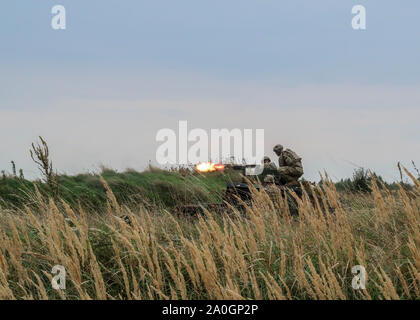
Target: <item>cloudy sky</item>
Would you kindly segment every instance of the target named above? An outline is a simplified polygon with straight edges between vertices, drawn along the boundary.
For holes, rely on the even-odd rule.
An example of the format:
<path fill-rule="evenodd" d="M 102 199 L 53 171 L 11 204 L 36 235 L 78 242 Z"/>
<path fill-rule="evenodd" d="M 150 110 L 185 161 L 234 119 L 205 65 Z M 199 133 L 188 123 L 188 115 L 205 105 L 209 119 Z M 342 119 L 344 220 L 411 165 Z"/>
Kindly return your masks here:
<path fill-rule="evenodd" d="M 267 155 L 274 157 L 272 146 L 279 143 L 291 148 L 303 157 L 306 179 L 318 180 L 318 171 L 326 170 L 336 179 L 350 175 L 356 166 L 372 168 L 388 180 L 399 179 L 396 164 L 399 160 L 409 168 L 412 159 L 420 164 L 420 18 L 420 1 L 406 0 L 401 3 L 389 0 L 283 0 L 163 0 L 143 1 L 113 0 L 107 1 L 87 0 L 1 0 L 0 8 L 0 169 L 10 170 L 10 160 L 14 160 L 28 177 L 35 177 L 38 172 L 29 155 L 29 146 L 40 134 L 48 140 L 56 169 L 70 174 L 93 170 L 102 164 L 121 170 L 129 167 L 139 169 L 154 161 L 158 142 L 154 139 L 158 130 L 164 128 L 177 129 L 179 120 L 187 120 L 190 128 L 265 129 L 265 146 Z M 367 31 L 356 31 L 351 28 L 352 7 L 357 4 L 365 5 L 367 12 Z M 67 29 L 58 31 L 51 28 L 51 8 L 57 4 L 65 5 L 67 13 Z"/>

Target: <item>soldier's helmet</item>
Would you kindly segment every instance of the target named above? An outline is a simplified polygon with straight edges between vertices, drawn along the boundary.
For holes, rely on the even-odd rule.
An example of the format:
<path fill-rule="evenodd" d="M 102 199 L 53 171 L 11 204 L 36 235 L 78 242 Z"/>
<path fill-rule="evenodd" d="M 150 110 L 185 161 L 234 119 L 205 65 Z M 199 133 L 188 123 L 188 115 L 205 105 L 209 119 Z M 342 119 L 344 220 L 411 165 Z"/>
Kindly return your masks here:
<path fill-rule="evenodd" d="M 268 156 L 264 156 L 263 161 L 263 162 L 267 161 L 271 162 L 271 160 Z"/>
<path fill-rule="evenodd" d="M 283 146 L 280 144 L 278 144 L 274 146 L 273 151 L 277 153 L 277 152 L 281 152 L 283 150 Z"/>
<path fill-rule="evenodd" d="M 264 179 L 264 182 L 267 183 L 274 183 L 275 181 L 274 176 L 272 175 L 266 175 Z"/>

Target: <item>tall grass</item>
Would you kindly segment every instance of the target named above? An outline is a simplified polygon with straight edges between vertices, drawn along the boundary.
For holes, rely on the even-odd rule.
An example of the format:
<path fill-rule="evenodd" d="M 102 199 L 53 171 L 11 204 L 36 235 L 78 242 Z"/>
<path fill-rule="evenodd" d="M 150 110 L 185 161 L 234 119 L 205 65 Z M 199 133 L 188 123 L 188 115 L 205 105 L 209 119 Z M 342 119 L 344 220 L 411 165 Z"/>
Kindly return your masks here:
<path fill-rule="evenodd" d="M 243 213 L 232 207 L 220 216 L 208 211 L 196 219 L 177 218 L 164 210 L 133 209 L 118 202 L 108 183 L 102 180 L 107 193 L 107 208 L 97 215 L 87 215 L 82 207 L 75 209 L 64 202 L 44 201 L 42 195 L 38 197 L 38 209 L 0 209 L 0 298 L 5 299 L 416 299 L 420 298 L 420 183 L 414 178 L 415 191 L 409 193 L 401 187 L 396 193 L 380 187 L 373 181 L 372 193 L 340 196 L 331 182 L 327 180 L 318 191 L 320 197 L 313 203 L 306 194 L 299 200 L 299 217 L 291 217 L 283 194 L 267 195 L 264 191 L 252 190 L 254 201 Z M 67 272 L 66 290 L 54 290 L 51 285 L 51 270 L 54 265 L 63 265 Z M 352 289 L 352 267 L 356 265 L 364 266 L 367 272 L 366 290 Z"/>

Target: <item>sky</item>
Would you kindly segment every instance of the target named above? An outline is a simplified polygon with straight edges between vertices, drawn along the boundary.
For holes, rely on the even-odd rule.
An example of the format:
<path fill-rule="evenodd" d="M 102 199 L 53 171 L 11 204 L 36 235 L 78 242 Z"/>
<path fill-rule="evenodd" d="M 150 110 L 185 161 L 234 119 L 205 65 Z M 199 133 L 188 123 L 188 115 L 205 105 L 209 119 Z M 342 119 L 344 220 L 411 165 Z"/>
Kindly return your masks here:
<path fill-rule="evenodd" d="M 177 130 L 178 121 L 187 120 L 189 128 L 265 129 L 265 153 L 276 160 L 271 148 L 279 142 L 302 156 L 306 179 L 316 180 L 325 169 L 333 179 L 349 177 L 357 166 L 372 169 L 389 181 L 398 180 L 397 161 L 412 170 L 411 161 L 420 162 L 420 40 L 420 2 L 416 0 L 398 2 L 386 0 L 233 0 L 229 1 L 211 0 L 98 1 L 94 0 L 1 0 L 0 5 L 0 169 L 11 171 L 11 159 L 30 178 L 38 177 L 38 171 L 29 154 L 30 145 L 41 134 L 49 144 L 54 165 L 59 172 L 73 174 L 95 170 L 103 165 L 122 170 L 129 168 L 141 170 L 155 160 L 157 147 L 156 134 L 162 127 Z M 366 6 L 367 30 L 352 30 L 352 7 L 359 4 Z M 58 3 L 66 8 L 66 30 L 53 30 L 51 8 Z"/>

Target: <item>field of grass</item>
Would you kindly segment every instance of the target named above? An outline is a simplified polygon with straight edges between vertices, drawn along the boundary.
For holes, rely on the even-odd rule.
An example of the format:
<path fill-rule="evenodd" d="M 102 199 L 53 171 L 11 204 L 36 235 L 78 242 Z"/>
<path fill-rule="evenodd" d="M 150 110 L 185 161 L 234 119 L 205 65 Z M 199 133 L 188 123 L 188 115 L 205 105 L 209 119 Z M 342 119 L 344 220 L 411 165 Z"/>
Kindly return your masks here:
<path fill-rule="evenodd" d="M 176 205 L 193 202 L 213 202 L 219 199 L 219 191 L 225 187 L 227 182 L 238 178 L 238 173 L 227 174 L 215 173 L 203 175 L 184 172 L 160 170 L 153 167 L 143 172 L 129 170 L 119 173 L 110 169 L 103 169 L 100 174 L 81 174 L 73 176 L 62 175 L 58 176 L 59 185 L 57 198 L 63 200 L 73 208 L 81 205 L 85 210 L 94 211 L 103 210 L 106 206 L 107 197 L 105 187 L 100 180 L 101 176 L 111 188 L 118 202 L 130 205 L 142 205 L 150 208 L 161 207 L 168 208 Z M 31 181 L 9 175 L 0 179 L 0 206 L 8 208 L 18 208 L 22 209 L 24 205 L 37 206 L 38 200 L 35 195 L 36 188 L 44 199 L 52 195 L 47 184 L 40 181 Z"/>
<path fill-rule="evenodd" d="M 208 212 L 195 219 L 179 218 L 172 215 L 169 209 L 176 201 L 217 200 L 217 191 L 231 178 L 227 175 L 185 176 L 175 172 L 165 172 L 157 170 L 143 173 L 127 172 L 120 174 L 110 171 L 103 172 L 103 177 L 88 175 L 60 178 L 60 197 L 48 199 L 44 186 L 38 181 L 37 193 L 31 183 L 17 179 L 0 182 L 0 193 L 4 200 L 0 210 L 0 299 L 416 299 L 420 298 L 420 183 L 413 177 L 414 188 L 410 191 L 400 188 L 396 192 L 378 187 L 373 180 L 371 193 L 339 193 L 332 182 L 324 181 L 319 199 L 324 205 L 312 202 L 305 196 L 299 201 L 299 217 L 290 217 L 288 206 L 281 193 L 271 198 L 263 191 L 253 190 L 253 203 L 242 213 L 231 207 L 223 214 Z M 66 270 L 66 290 L 56 290 L 51 287 L 51 270 L 54 265 L 63 265 Z M 352 266 L 362 265 L 367 271 L 366 290 L 352 289 Z M 212 195 L 209 200 L 208 190 L 213 190 Z"/>

